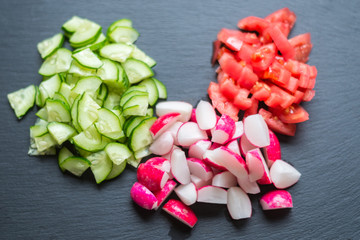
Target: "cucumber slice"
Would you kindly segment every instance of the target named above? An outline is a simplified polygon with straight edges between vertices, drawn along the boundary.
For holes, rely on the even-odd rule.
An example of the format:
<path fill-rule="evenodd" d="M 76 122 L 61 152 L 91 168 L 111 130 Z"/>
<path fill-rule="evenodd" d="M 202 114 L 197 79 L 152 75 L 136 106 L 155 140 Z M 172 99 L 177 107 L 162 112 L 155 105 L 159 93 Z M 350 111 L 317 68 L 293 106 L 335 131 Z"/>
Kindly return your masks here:
<path fill-rule="evenodd" d="M 109 33 L 117 27 L 119 26 L 128 27 L 132 27 L 132 21 L 129 19 L 120 19 L 112 23 L 109 27 L 107 31 L 107 35 L 109 35 Z"/>
<path fill-rule="evenodd" d="M 156 65 L 156 61 L 152 58 L 144 53 L 143 51 L 136 46 L 134 44 L 134 49 L 130 57 L 141 61 L 145 63 L 150 67 L 154 67 Z"/>
<path fill-rule="evenodd" d="M 146 114 L 146 116 L 153 116 L 154 115 L 154 111 L 153 108 L 148 108 Z"/>
<path fill-rule="evenodd" d="M 96 41 L 101 32 L 101 26 L 93 22 L 86 19 L 83 20 L 83 21 L 76 30 L 71 36 L 69 40 L 71 46 L 75 48 L 83 47 Z"/>
<path fill-rule="evenodd" d="M 38 86 L 35 86 L 35 103 L 38 107 L 42 107 L 44 106 L 44 102 L 42 102 L 42 97 Z"/>
<path fill-rule="evenodd" d="M 124 135 L 123 131 L 121 127 L 119 118 L 111 111 L 105 108 L 100 108 L 98 111 L 98 118 L 96 123 L 95 124 L 96 129 L 97 129 L 100 134 L 109 138 L 115 140 L 119 139 L 124 136 Z"/>
<path fill-rule="evenodd" d="M 120 101 L 119 105 L 122 107 L 123 107 L 128 100 L 134 96 L 146 95 L 144 96 L 148 97 L 148 93 L 144 91 L 133 90 L 135 91 L 126 92 L 122 95 Z"/>
<path fill-rule="evenodd" d="M 125 117 L 128 116 L 134 115 L 139 116 L 145 116 L 149 104 L 147 95 L 137 95 L 132 97 L 124 104 L 123 109 L 123 113 Z"/>
<path fill-rule="evenodd" d="M 47 128 L 49 132 L 58 145 L 60 145 L 64 142 L 72 137 L 77 133 L 75 129 L 69 125 L 64 123 L 54 122 L 52 122 L 48 124 Z"/>
<path fill-rule="evenodd" d="M 72 52 L 65 48 L 58 48 L 52 55 L 48 56 L 42 64 L 39 70 L 39 74 L 45 76 L 49 76 L 53 75 L 57 73 L 65 72 L 69 70 L 72 60 L 72 56 L 71 58 Z"/>
<path fill-rule="evenodd" d="M 154 81 L 157 87 L 160 100 L 161 99 L 166 99 L 167 97 L 167 90 L 165 86 L 162 82 L 155 78 L 152 78 Z"/>
<path fill-rule="evenodd" d="M 63 102 L 62 102 L 58 100 L 47 99 L 45 107 L 47 112 L 47 121 L 50 122 L 64 122 L 69 123 L 71 120 L 70 111 Z"/>
<path fill-rule="evenodd" d="M 42 152 L 56 145 L 57 143 L 52 137 L 50 134 L 51 133 L 46 133 L 42 135 L 34 138 L 35 142 L 36 148 L 39 152 Z"/>
<path fill-rule="evenodd" d="M 116 26 L 108 35 L 109 39 L 111 42 L 120 43 L 124 43 L 131 44 L 135 42 L 138 39 L 139 35 L 138 31 L 131 27 L 120 26 Z"/>
<path fill-rule="evenodd" d="M 159 97 L 159 93 L 158 92 L 157 87 L 153 79 L 151 78 L 149 78 L 142 81 L 141 81 L 139 85 L 144 86 L 146 87 L 148 95 L 148 99 L 149 103 L 150 106 L 154 106 L 157 101 Z"/>
<path fill-rule="evenodd" d="M 141 159 L 145 157 L 150 155 L 151 153 L 149 149 L 149 146 L 147 146 L 143 148 L 134 152 L 134 155 L 135 159 Z"/>
<path fill-rule="evenodd" d="M 112 169 L 108 176 L 107 176 L 105 180 L 110 180 L 115 178 L 121 174 L 123 172 L 126 167 L 126 161 L 124 162 L 119 165 L 113 164 Z"/>
<path fill-rule="evenodd" d="M 135 128 L 131 134 L 130 139 L 130 148 L 135 152 L 149 145 L 153 142 L 153 139 L 151 135 L 149 130 L 152 125 L 156 120 L 156 117 L 150 117 L 145 119 Z"/>
<path fill-rule="evenodd" d="M 64 145 L 60 150 L 58 156 L 58 164 L 62 172 L 65 172 L 66 169 L 62 166 L 63 161 L 70 157 L 74 156 L 72 152 L 67 148 Z"/>
<path fill-rule="evenodd" d="M 70 34 L 74 33 L 83 23 L 84 21 L 84 19 L 77 16 L 73 16 L 72 18 L 67 21 L 62 25 L 62 29 L 66 32 Z"/>
<path fill-rule="evenodd" d="M 58 33 L 51 37 L 44 40 L 37 44 L 37 48 L 42 58 L 44 59 L 49 56 L 53 53 L 59 48 L 62 47 L 64 40 L 64 35 L 60 33 Z"/>
<path fill-rule="evenodd" d="M 76 53 L 85 49 L 88 48 L 92 51 L 95 51 L 99 49 L 104 46 L 107 40 L 107 39 L 103 33 L 100 33 L 100 34 L 95 42 L 89 44 L 83 47 L 75 49 L 73 52 L 74 53 Z"/>
<path fill-rule="evenodd" d="M 115 108 L 115 107 L 119 107 L 119 103 L 120 101 L 121 95 L 116 92 L 112 91 L 109 91 L 104 103 L 103 106 L 104 107 L 111 110 Z"/>
<path fill-rule="evenodd" d="M 103 63 L 102 62 L 97 56 L 97 55 L 93 53 L 90 49 L 91 48 L 86 48 L 84 49 L 75 53 L 73 53 L 72 57 L 81 65 L 85 67 L 93 69 L 97 69 L 101 67 Z"/>
<path fill-rule="evenodd" d="M 66 99 L 61 93 L 57 92 L 56 92 L 53 97 L 53 100 L 58 100 L 62 102 L 66 107 L 68 109 L 70 109 L 70 106 L 67 100 Z"/>
<path fill-rule="evenodd" d="M 108 86 L 107 88 L 106 84 L 101 84 L 98 90 L 96 95 L 95 102 L 97 102 L 99 106 L 103 106 L 105 100 L 108 94 Z"/>
<path fill-rule="evenodd" d="M 119 62 L 125 62 L 127 58 L 131 55 L 132 52 L 134 47 L 131 45 L 130 45 L 123 43 L 112 43 L 114 44 L 110 44 L 106 45 L 100 49 L 100 55 L 105 58 L 106 58 Z"/>
<path fill-rule="evenodd" d="M 17 118 L 20 119 L 27 113 L 29 109 L 30 109 L 34 106 L 35 102 L 35 100 L 36 90 L 34 85 L 30 85 L 30 86 L 18 90 L 11 93 L 7 94 L 7 97 L 11 107 L 14 111 Z"/>
<path fill-rule="evenodd" d="M 71 105 L 71 109 L 70 111 L 72 120 L 71 122 L 75 129 L 79 132 L 83 131 L 82 130 L 78 123 L 78 103 L 82 96 L 83 95 L 78 95 L 75 99 L 72 106 Z"/>
<path fill-rule="evenodd" d="M 127 159 L 127 164 L 128 164 L 134 167 L 135 168 L 137 168 L 139 165 L 141 161 L 141 159 L 136 159 L 133 155 L 131 158 Z"/>
<path fill-rule="evenodd" d="M 136 126 L 137 127 L 145 118 L 148 118 L 145 116 L 136 116 L 129 119 L 128 125 L 127 123 L 126 128 L 124 125 L 124 129 L 127 137 L 130 137 L 132 132 Z"/>
<path fill-rule="evenodd" d="M 132 84 L 139 82 L 144 79 L 151 77 L 155 74 L 154 73 L 150 67 L 145 63 L 139 60 L 131 58 L 128 58 L 123 64 L 124 69 L 131 85 Z"/>
<path fill-rule="evenodd" d="M 79 125 L 83 130 L 86 129 L 92 125 L 98 118 L 98 111 L 101 107 L 95 102 L 87 92 L 84 92 L 81 98 L 78 103 L 78 111 L 77 109 L 78 115 L 78 121 Z"/>
<path fill-rule="evenodd" d="M 67 158 L 63 161 L 62 162 L 60 166 L 61 169 L 64 169 L 70 172 L 74 175 L 80 177 L 91 165 L 90 161 L 82 157 L 81 157 L 72 156 Z"/>
<path fill-rule="evenodd" d="M 53 98 L 55 93 L 58 92 L 61 86 L 61 79 L 59 75 L 60 74 L 56 74 L 54 75 L 48 79 L 41 82 L 39 86 L 39 89 L 41 101 L 43 103 L 45 103 L 48 98 Z"/>
<path fill-rule="evenodd" d="M 96 94 L 102 83 L 101 79 L 99 77 L 93 76 L 89 76 L 91 77 L 85 77 L 80 79 L 72 90 L 72 94 L 79 95 L 83 94 L 85 92 L 91 96 L 92 98 L 96 97 Z"/>
<path fill-rule="evenodd" d="M 105 180 L 112 170 L 113 166 L 112 162 L 104 151 L 100 151 L 92 154 L 87 157 L 87 159 L 91 162 L 91 166 L 90 167 L 93 174 L 95 178 L 97 184 L 98 184 Z"/>
<path fill-rule="evenodd" d="M 91 126 L 72 138 L 74 143 L 77 147 L 86 151 L 93 152 L 99 151 L 104 149 L 109 142 L 110 141 L 106 138 L 102 137 L 98 131 L 96 129 L 94 125 L 91 125 Z"/>
<path fill-rule="evenodd" d="M 47 124 L 45 125 L 34 125 L 30 127 L 30 137 L 33 138 L 46 134 L 48 132 L 47 125 Z M 48 123 L 46 121 L 42 120 L 44 123 Z"/>
<path fill-rule="evenodd" d="M 68 72 L 66 76 L 65 82 L 72 88 L 74 87 L 79 79 L 83 77 L 76 74 L 73 74 Z M 72 66 L 70 66 L 69 72 L 70 70 Z M 72 61 L 76 63 L 78 62 L 74 61 Z M 80 66 L 79 63 L 78 65 Z"/>
<path fill-rule="evenodd" d="M 119 165 L 126 161 L 126 160 L 132 156 L 132 153 L 128 147 L 124 144 L 113 142 L 111 143 L 109 143 L 104 150 L 108 156 L 115 165 Z"/>
<path fill-rule="evenodd" d="M 30 143 L 30 148 L 29 146 L 28 155 L 31 156 L 37 156 L 52 155 L 56 155 L 56 148 L 54 146 L 47 149 L 41 152 L 37 150 L 36 145 L 31 143 L 32 141 L 34 142 L 33 138 Z M 35 147 L 31 147 L 34 146 L 35 146 Z"/>
<path fill-rule="evenodd" d="M 118 79 L 119 71 L 117 66 L 114 62 L 109 59 L 104 58 L 102 61 L 103 65 L 97 70 L 96 74 L 104 81 L 117 81 Z"/>
<path fill-rule="evenodd" d="M 76 60 L 73 60 L 71 63 L 70 67 L 68 71 L 68 73 L 72 74 L 74 76 L 86 77 L 87 76 L 96 76 L 96 69 L 92 69 L 81 66 Z"/>
<path fill-rule="evenodd" d="M 70 94 L 71 94 L 72 87 L 65 82 L 62 82 L 59 90 L 59 93 L 61 93 L 69 104 L 72 105 L 73 103 L 73 99 L 70 98 Z"/>
<path fill-rule="evenodd" d="M 41 119 L 45 121 L 48 121 L 48 114 L 46 108 L 47 107 L 42 107 L 44 108 L 39 109 L 37 113 L 35 115 Z"/>

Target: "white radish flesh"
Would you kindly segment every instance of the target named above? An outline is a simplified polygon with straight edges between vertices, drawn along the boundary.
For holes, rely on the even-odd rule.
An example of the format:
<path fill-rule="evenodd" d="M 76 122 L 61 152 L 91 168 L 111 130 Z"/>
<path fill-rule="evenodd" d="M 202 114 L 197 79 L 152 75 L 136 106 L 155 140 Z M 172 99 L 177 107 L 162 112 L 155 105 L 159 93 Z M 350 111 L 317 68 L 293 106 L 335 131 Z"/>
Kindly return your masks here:
<path fill-rule="evenodd" d="M 194 143 L 200 140 L 208 139 L 208 137 L 205 131 L 200 129 L 197 123 L 191 122 L 185 122 L 179 129 L 177 135 L 177 142 L 183 147 L 188 147 Z"/>
<path fill-rule="evenodd" d="M 170 158 L 171 168 L 171 172 L 174 177 L 178 182 L 182 184 L 186 184 L 190 183 L 190 173 L 189 166 L 188 168 L 185 152 L 180 149 L 174 149 L 171 154 Z"/>
<path fill-rule="evenodd" d="M 176 138 L 178 131 L 180 127 L 183 123 L 184 122 L 180 122 L 178 121 L 174 123 L 167 131 L 171 133 L 174 139 L 174 143 L 175 145 L 179 145 L 178 141 L 177 143 L 177 138 Z"/>
<path fill-rule="evenodd" d="M 210 179 L 206 181 L 194 175 L 191 175 L 190 178 L 191 178 L 191 182 L 195 184 L 196 189 L 200 189 L 201 188 L 208 185 L 212 185 L 211 184 L 212 179 Z"/>
<path fill-rule="evenodd" d="M 227 191 L 224 189 L 219 187 L 213 186 L 205 186 L 199 189 L 198 190 L 198 196 L 197 201 L 200 202 L 208 203 L 221 204 L 226 204 L 227 202 Z"/>
<path fill-rule="evenodd" d="M 130 195 L 134 202 L 141 207 L 145 209 L 150 210 L 154 209 L 157 205 L 157 199 L 153 193 L 147 188 L 143 185 L 137 182 L 135 182 L 132 187 L 130 191 Z"/>
<path fill-rule="evenodd" d="M 247 152 L 246 157 L 246 162 L 249 172 L 249 180 L 253 182 L 263 178 L 265 174 L 267 176 L 263 179 L 269 179 L 268 185 L 269 184 L 271 183 L 270 173 L 269 175 L 269 170 L 260 150 L 261 149 L 256 148 Z"/>
<path fill-rule="evenodd" d="M 173 125 L 180 117 L 180 113 L 175 112 L 171 112 L 161 116 L 154 122 L 150 128 L 150 132 L 154 139 L 155 139 L 163 133 Z"/>
<path fill-rule="evenodd" d="M 204 156 L 205 151 L 209 149 L 211 145 L 211 141 L 207 140 L 200 140 L 190 145 L 189 149 L 188 154 L 189 157 L 194 158 L 203 159 L 203 154 Z"/>
<path fill-rule="evenodd" d="M 240 155 L 241 154 L 238 141 L 239 140 L 235 139 L 233 140 L 232 140 L 226 144 L 226 147 L 232 151 Z"/>
<path fill-rule="evenodd" d="M 251 202 L 248 196 L 241 188 L 237 187 L 232 187 L 228 189 L 227 194 L 227 207 L 231 217 L 235 220 L 241 219 L 250 218 L 252 214 L 252 207 Z"/>
<path fill-rule="evenodd" d="M 189 158 L 188 157 L 187 162 L 190 172 L 190 174 L 194 175 L 206 181 L 212 178 L 213 176 L 213 172 L 211 167 L 206 164 L 205 163 L 205 162 L 200 159 L 194 158 Z"/>
<path fill-rule="evenodd" d="M 244 132 L 247 138 L 251 144 L 259 148 L 268 146 L 270 143 L 268 127 L 265 121 L 261 115 L 259 114 L 255 114 L 249 116 L 245 118 L 244 123 Z"/>
<path fill-rule="evenodd" d="M 171 133 L 172 132 L 167 131 L 163 133 L 153 141 L 149 148 L 150 152 L 157 155 L 164 155 L 170 152 L 174 143 L 174 138 Z"/>
<path fill-rule="evenodd" d="M 179 121 L 186 122 L 190 119 L 192 111 L 193 108 L 191 104 L 186 102 L 180 101 L 163 101 L 165 102 L 160 102 L 156 105 L 155 109 L 156 115 L 160 117 L 161 116 L 166 115 L 164 114 L 175 112 L 180 113 Z"/>
<path fill-rule="evenodd" d="M 239 144 L 240 151 L 243 156 L 246 156 L 246 153 L 251 150 L 257 148 L 256 146 L 252 145 L 246 137 L 245 135 L 242 135 L 240 139 Z"/>
<path fill-rule="evenodd" d="M 242 136 L 244 132 L 243 123 L 242 121 L 239 121 L 235 122 L 235 130 L 233 136 L 231 138 L 232 140 L 237 139 L 238 139 Z"/>
<path fill-rule="evenodd" d="M 258 182 L 251 182 L 248 177 L 249 176 L 242 176 L 244 177 L 237 178 L 238 183 L 241 188 L 247 193 L 250 194 L 256 194 L 260 193 L 260 189 L 258 184 L 256 183 Z"/>
<path fill-rule="evenodd" d="M 274 185 L 276 188 L 281 189 L 287 188 L 297 183 L 301 175 L 301 173 L 288 163 L 282 160 L 278 160 L 273 163 L 273 164 L 270 170 L 270 175 Z"/>
<path fill-rule="evenodd" d="M 260 205 L 261 205 L 263 210 L 272 210 L 288 208 L 292 208 L 293 206 L 292 197 L 290 193 L 288 191 L 284 190 L 274 190 L 267 193 L 261 197 L 260 201 Z"/>
<path fill-rule="evenodd" d="M 176 188 L 175 187 L 175 192 L 182 202 L 188 206 L 194 204 L 197 200 L 197 191 L 196 187 L 194 183 L 190 182 L 190 183 L 183 185 L 181 185 Z"/>
<path fill-rule="evenodd" d="M 232 173 L 228 171 L 224 171 L 224 172 L 217 173 L 212 179 L 212 185 L 215 186 L 225 188 L 229 188 L 237 185 L 237 179 Z"/>
<path fill-rule="evenodd" d="M 201 100 L 198 104 L 196 108 L 196 121 L 198 124 L 200 129 L 204 130 L 208 130 L 213 128 L 217 122 L 216 113 L 213 107 L 209 102 Z"/>
<path fill-rule="evenodd" d="M 235 131 L 235 124 L 234 120 L 227 115 L 223 114 L 217 122 L 215 126 L 211 131 L 212 136 L 211 141 L 215 143 L 224 144 L 231 139 Z"/>

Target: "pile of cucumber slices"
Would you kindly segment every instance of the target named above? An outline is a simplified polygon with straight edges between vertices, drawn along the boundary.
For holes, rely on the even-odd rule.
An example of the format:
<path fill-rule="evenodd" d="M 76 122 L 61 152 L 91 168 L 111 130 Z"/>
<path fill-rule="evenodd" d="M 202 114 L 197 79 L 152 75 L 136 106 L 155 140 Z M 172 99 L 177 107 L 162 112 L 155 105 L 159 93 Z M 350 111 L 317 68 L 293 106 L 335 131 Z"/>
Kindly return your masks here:
<path fill-rule="evenodd" d="M 16 115 L 20 119 L 36 104 L 39 109 L 36 114 L 38 118 L 34 125 L 30 127 L 30 142 L 29 155 L 55 155 L 58 148 L 58 158 L 59 166 L 62 171 L 67 171 L 77 176 L 81 176 L 90 167 L 97 183 L 114 178 L 124 170 L 127 164 L 137 167 L 141 160 L 150 154 L 148 148 L 152 141 L 149 129 L 156 119 L 153 115 L 153 107 L 159 99 L 167 99 L 167 92 L 163 83 L 153 77 L 154 73 L 152 69 L 157 62 L 141 50 L 134 43 L 140 35 L 132 26 L 132 21 L 128 19 L 121 19 L 111 24 L 107 30 L 106 35 L 102 33 L 102 27 L 96 23 L 87 19 L 74 16 L 62 25 L 63 33 L 59 33 L 38 43 L 37 47 L 43 61 L 38 73 L 43 76 L 43 80 L 38 86 L 32 85 L 8 94 L 8 100 Z M 69 42 L 73 51 L 63 47 L 65 37 Z"/>

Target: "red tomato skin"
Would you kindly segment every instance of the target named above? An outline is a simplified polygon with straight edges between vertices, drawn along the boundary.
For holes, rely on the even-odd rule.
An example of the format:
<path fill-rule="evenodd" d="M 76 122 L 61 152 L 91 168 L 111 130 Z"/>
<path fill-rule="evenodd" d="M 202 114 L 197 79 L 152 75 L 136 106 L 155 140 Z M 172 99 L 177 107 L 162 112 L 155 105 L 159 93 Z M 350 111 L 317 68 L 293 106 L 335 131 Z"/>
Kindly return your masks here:
<path fill-rule="evenodd" d="M 290 11 L 290 9 L 288 8 L 282 8 L 270 14 L 264 18 L 266 20 L 273 23 L 276 22 L 280 22 L 288 24 L 290 29 L 292 28 L 296 21 L 296 16 L 294 12 Z"/>
<path fill-rule="evenodd" d="M 279 118 L 275 116 L 270 112 L 262 108 L 259 110 L 259 114 L 263 117 L 269 128 L 273 131 L 281 134 L 290 136 L 294 136 L 296 132 L 296 124 L 287 124 L 282 122 Z"/>
<path fill-rule="evenodd" d="M 241 87 L 238 91 L 238 93 L 235 97 L 233 101 L 233 104 L 241 110 L 245 110 L 251 107 L 252 102 L 250 98 L 248 98 L 249 92 L 249 90 L 242 88 Z"/>
<path fill-rule="evenodd" d="M 296 90 L 294 94 L 294 98 L 295 98 L 293 103 L 296 104 L 300 104 L 303 99 L 304 95 L 304 91 Z"/>
<path fill-rule="evenodd" d="M 270 107 L 277 107 L 277 105 L 281 106 L 282 108 L 286 108 L 292 105 L 295 99 L 295 97 L 289 93 L 277 86 L 272 84 L 269 84 L 271 90 L 271 94 L 269 98 L 265 103 L 266 104 Z M 276 97 L 274 96 L 275 99 L 270 99 L 272 95 L 277 95 Z M 280 100 L 277 99 L 280 98 Z M 268 104 L 269 102 L 269 106 Z"/>
<path fill-rule="evenodd" d="M 309 119 L 309 115 L 307 111 L 304 108 L 297 104 L 294 104 L 290 106 L 290 107 L 282 109 L 274 109 L 270 108 L 270 112 L 272 112 L 272 114 L 276 116 L 284 123 L 298 123 L 306 121 Z"/>
<path fill-rule="evenodd" d="M 259 100 L 258 100 L 253 96 L 249 99 L 251 99 L 251 106 L 247 109 L 246 110 L 244 114 L 244 118 L 250 115 L 253 115 L 258 113 Z"/>
<path fill-rule="evenodd" d="M 217 40 L 216 39 L 213 43 L 213 49 L 211 61 L 211 65 L 214 66 L 218 58 L 218 54 L 221 46 L 221 41 Z"/>
<path fill-rule="evenodd" d="M 268 27 L 269 23 L 268 21 L 258 17 L 253 16 L 249 16 L 240 20 L 237 25 L 240 29 L 248 31 L 255 31 L 261 34 L 263 30 L 264 30 Z"/>

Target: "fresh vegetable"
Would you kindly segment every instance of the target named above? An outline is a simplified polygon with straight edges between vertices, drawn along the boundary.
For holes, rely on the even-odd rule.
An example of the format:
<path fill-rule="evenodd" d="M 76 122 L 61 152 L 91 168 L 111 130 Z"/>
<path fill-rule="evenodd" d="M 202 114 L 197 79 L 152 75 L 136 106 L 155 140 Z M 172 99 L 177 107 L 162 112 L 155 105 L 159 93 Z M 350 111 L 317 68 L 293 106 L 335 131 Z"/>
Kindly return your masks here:
<path fill-rule="evenodd" d="M 31 138 L 30 155 L 39 155 L 54 154 L 56 148 L 61 149 L 59 155 L 59 165 L 62 171 L 67 171 L 77 176 L 81 176 L 87 169 L 91 169 L 97 183 L 114 178 L 120 174 L 128 164 L 137 167 L 142 159 L 150 154 L 149 147 L 154 153 L 156 148 L 164 150 L 162 144 L 173 138 L 172 134 L 165 135 L 152 145 L 153 141 L 150 128 L 156 120 L 152 108 L 159 99 L 167 98 L 167 91 L 163 83 L 153 77 L 154 73 L 152 69 L 157 63 L 134 44 L 140 35 L 132 26 L 131 19 L 121 19 L 114 22 L 109 28 L 105 36 L 102 32 L 102 27 L 96 23 L 90 20 L 74 16 L 63 24 L 62 28 L 65 34 L 59 33 L 40 42 L 37 47 L 43 61 L 38 73 L 44 77 L 39 86 L 32 85 L 9 94 L 8 99 L 10 104 L 19 120 L 35 103 L 39 108 L 36 114 L 39 118 L 34 126 L 30 127 Z M 169 177 L 165 172 L 163 181 L 159 183 L 158 189 L 163 187 Z M 71 50 L 63 47 L 65 37 L 70 42 Z M 157 152 L 161 155 L 171 151 L 172 141 L 165 152 Z M 139 179 L 144 184 L 152 190 L 157 190 L 149 185 Z M 142 171 L 150 176 L 151 170 Z"/>
<path fill-rule="evenodd" d="M 309 119 L 309 113 L 299 104 L 303 101 L 310 101 L 315 95 L 315 85 L 317 73 L 316 67 L 307 64 L 312 47 L 310 33 L 301 34 L 290 39 L 288 36 L 296 20 L 296 14 L 287 8 L 282 8 L 264 18 L 252 16 L 241 19 L 237 25 L 239 30 L 228 29 L 224 28 L 220 30 L 214 43 L 212 64 L 219 63 L 219 67 L 216 71 L 218 83 L 211 82 L 208 88 L 208 93 L 213 105 L 221 114 L 225 114 L 237 121 L 240 111 L 245 111 L 245 116 L 257 113 L 261 113 L 270 129 L 278 133 L 293 136 L 296 130 L 296 123 L 300 123 Z M 259 100 L 265 103 L 259 110 Z"/>

